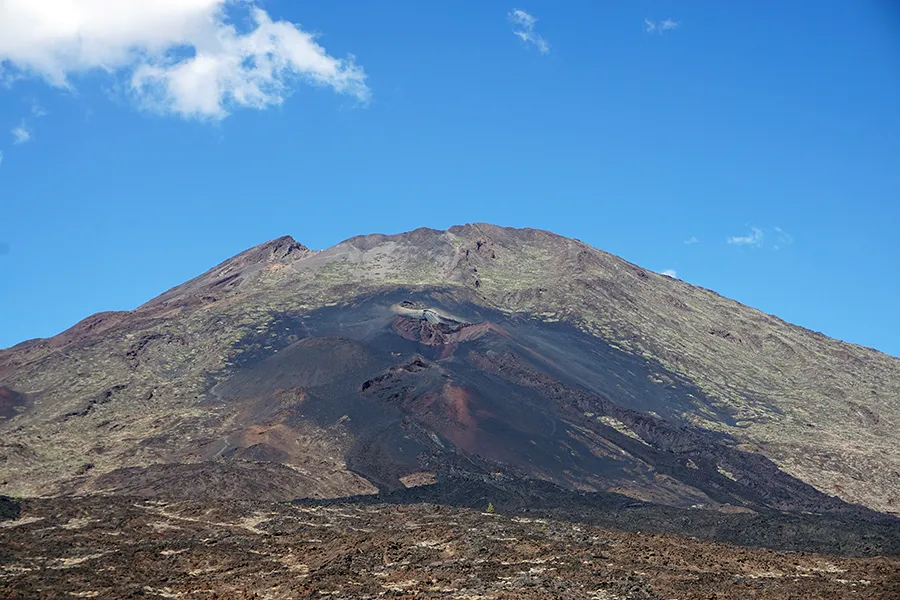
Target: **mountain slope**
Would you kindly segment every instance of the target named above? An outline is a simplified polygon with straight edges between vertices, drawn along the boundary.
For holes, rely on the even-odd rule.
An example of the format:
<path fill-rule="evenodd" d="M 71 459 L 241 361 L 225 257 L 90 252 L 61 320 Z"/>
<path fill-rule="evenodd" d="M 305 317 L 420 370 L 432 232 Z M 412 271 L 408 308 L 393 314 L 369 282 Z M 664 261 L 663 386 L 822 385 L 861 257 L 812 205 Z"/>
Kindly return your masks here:
<path fill-rule="evenodd" d="M 131 312 L 97 314 L 54 338 L 28 342 L 0 352 L 0 493 L 22 495 L 101 490 L 177 495 L 202 490 L 239 496 L 249 490 L 273 497 L 331 497 L 389 490 L 450 471 L 509 472 L 587 491 L 618 491 L 639 498 L 677 505 L 740 506 L 750 510 L 852 511 L 841 499 L 880 511 L 899 512 L 900 361 L 873 350 L 829 339 L 696 287 L 645 270 L 582 243 L 542 231 L 475 224 L 438 231 L 422 229 L 404 234 L 360 236 L 316 253 L 285 237 L 248 250 Z M 195 486 L 182 490 L 186 476 Z"/>

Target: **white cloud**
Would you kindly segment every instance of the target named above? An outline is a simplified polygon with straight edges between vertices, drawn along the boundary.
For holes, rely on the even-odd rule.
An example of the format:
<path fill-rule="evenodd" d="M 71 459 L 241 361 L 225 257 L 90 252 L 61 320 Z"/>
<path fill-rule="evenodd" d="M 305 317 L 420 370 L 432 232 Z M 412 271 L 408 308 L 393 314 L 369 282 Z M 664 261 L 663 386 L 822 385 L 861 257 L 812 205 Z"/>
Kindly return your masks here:
<path fill-rule="evenodd" d="M 793 236 L 792 236 L 780 228 L 776 226 L 774 229 L 777 237 L 777 240 L 774 246 L 774 250 L 779 250 L 782 246 L 786 246 L 792 244 L 794 240 Z"/>
<path fill-rule="evenodd" d="M 760 246 L 764 237 L 764 234 L 762 230 L 756 227 L 751 227 L 751 230 L 749 234 L 745 236 L 734 236 L 727 239 L 728 244 L 739 245 L 749 245 Z"/>
<path fill-rule="evenodd" d="M 680 23 L 671 19 L 666 19 L 659 24 L 660 31 L 664 31 L 673 30 L 679 27 Z"/>
<path fill-rule="evenodd" d="M 4 156 L 2 151 L 0 151 L 0 166 L 2 166 Z"/>
<path fill-rule="evenodd" d="M 685 240 L 684 239 L 684 244 L 688 245 L 692 245 L 700 242 L 700 240 L 695 236 L 691 236 L 691 237 Z"/>
<path fill-rule="evenodd" d="M 671 19 L 667 19 L 658 22 L 645 18 L 644 23 L 646 32 L 653 33 L 663 34 L 664 32 L 676 29 L 680 26 L 680 23 Z"/>
<path fill-rule="evenodd" d="M 276 21 L 249 0 L 0 0 L 0 70 L 42 77 L 54 86 L 71 87 L 71 75 L 93 71 L 105 71 L 113 75 L 124 75 L 129 90 L 143 107 L 190 117 L 221 119 L 232 109 L 246 107 L 259 109 L 282 103 L 295 79 L 322 86 L 365 102 L 371 97 L 364 71 L 349 57 L 341 60 L 330 55 L 316 41 L 315 36 L 286 21 Z M 229 12 L 248 13 L 250 27 L 242 32 L 229 19 Z"/>
<path fill-rule="evenodd" d="M 677 271 L 674 269 L 667 269 L 663 271 L 659 274 L 675 279 L 677 279 Z"/>
<path fill-rule="evenodd" d="M 32 134 L 23 121 L 20 125 L 12 129 L 11 133 L 13 137 L 13 143 L 17 145 L 26 143 L 32 140 Z"/>
<path fill-rule="evenodd" d="M 542 54 L 547 54 L 550 50 L 549 43 L 535 31 L 535 26 L 538 19 L 525 11 L 520 9 L 516 9 L 508 13 L 508 19 L 513 25 L 513 33 L 524 41 L 535 45 Z"/>

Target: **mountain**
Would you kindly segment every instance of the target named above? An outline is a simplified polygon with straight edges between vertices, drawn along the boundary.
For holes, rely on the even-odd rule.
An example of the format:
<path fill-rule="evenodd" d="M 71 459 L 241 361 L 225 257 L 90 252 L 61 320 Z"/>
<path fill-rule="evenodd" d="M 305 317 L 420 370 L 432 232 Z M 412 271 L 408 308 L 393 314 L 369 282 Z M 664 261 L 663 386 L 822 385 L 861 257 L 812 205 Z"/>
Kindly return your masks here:
<path fill-rule="evenodd" d="M 543 231 L 472 224 L 441 231 L 421 229 L 402 234 L 357 236 L 324 251 L 313 251 L 285 236 L 238 255 L 132 311 L 95 314 L 54 338 L 28 341 L 0 352 L 0 494 L 19 497 L 100 492 L 172 499 L 218 498 L 279 500 L 402 493 L 468 477 L 507 487 L 513 482 L 539 482 L 572 494 L 617 494 L 670 507 L 705 507 L 728 512 L 816 514 L 853 518 L 900 512 L 900 360 L 874 350 L 830 339 L 687 283 L 654 273 L 582 243 Z"/>

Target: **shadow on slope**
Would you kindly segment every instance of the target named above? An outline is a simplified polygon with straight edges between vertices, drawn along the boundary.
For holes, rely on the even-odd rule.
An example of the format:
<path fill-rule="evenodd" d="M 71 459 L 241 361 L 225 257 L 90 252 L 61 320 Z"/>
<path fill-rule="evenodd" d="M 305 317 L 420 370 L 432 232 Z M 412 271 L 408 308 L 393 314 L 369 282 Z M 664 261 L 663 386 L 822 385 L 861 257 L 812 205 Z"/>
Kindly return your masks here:
<path fill-rule="evenodd" d="M 6 496 L 0 496 L 0 521 L 19 518 L 20 510 L 20 505 L 14 500 Z"/>

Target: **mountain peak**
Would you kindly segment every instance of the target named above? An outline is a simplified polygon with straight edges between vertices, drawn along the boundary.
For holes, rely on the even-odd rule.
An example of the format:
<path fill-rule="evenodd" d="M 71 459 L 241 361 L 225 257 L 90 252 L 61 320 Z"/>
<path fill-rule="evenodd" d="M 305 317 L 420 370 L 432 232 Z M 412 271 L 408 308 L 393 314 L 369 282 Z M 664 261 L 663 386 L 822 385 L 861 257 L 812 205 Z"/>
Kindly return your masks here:
<path fill-rule="evenodd" d="M 144 305 L 140 308 L 164 306 L 197 304 L 199 302 L 215 302 L 223 295 L 241 287 L 261 271 L 276 265 L 282 266 L 304 258 L 314 252 L 287 235 L 263 243 L 238 254 L 213 268 L 202 275 L 172 289 Z"/>
<path fill-rule="evenodd" d="M 295 240 L 289 235 L 285 235 L 262 244 L 253 248 L 248 251 L 251 255 L 267 262 L 289 262 L 301 257 L 310 252 L 309 248 Z"/>

